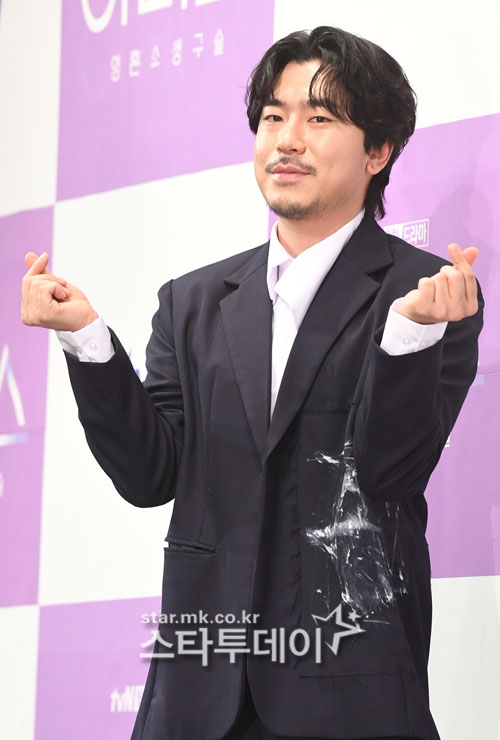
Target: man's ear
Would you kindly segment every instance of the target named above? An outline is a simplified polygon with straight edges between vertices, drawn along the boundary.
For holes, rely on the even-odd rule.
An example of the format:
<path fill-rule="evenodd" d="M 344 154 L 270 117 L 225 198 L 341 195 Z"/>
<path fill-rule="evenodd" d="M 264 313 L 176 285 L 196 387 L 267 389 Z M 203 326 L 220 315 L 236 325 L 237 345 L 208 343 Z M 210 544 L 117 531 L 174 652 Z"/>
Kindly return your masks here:
<path fill-rule="evenodd" d="M 379 147 L 373 147 L 368 154 L 368 160 L 366 166 L 367 173 L 371 175 L 375 175 L 383 169 L 387 163 L 391 155 L 394 148 L 394 144 L 387 140 Z"/>

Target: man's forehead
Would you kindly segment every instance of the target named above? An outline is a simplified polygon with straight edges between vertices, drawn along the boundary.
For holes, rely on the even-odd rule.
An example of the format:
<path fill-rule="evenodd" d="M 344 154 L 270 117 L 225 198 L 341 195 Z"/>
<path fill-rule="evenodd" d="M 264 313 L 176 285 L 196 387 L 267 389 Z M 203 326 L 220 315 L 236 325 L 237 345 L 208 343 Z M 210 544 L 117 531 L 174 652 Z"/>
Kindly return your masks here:
<path fill-rule="evenodd" d="M 289 62 L 275 79 L 269 95 L 264 101 L 264 105 L 274 105 L 283 108 L 292 103 L 302 109 L 307 109 L 319 107 L 325 107 L 325 102 L 321 95 L 321 91 L 324 83 L 326 70 L 315 79 L 312 91 L 311 82 L 315 74 L 321 65 L 321 60 L 311 60 L 305 63 Z"/>

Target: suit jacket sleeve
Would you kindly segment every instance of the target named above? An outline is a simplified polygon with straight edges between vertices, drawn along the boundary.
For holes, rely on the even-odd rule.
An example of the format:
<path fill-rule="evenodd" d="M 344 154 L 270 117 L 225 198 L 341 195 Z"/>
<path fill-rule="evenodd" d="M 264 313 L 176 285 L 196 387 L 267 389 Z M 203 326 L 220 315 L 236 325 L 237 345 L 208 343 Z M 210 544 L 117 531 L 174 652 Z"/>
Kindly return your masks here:
<path fill-rule="evenodd" d="M 118 491 L 128 502 L 140 507 L 149 507 L 163 504 L 174 498 L 178 470 L 182 454 L 184 425 L 183 403 L 173 335 L 171 284 L 170 280 L 158 291 L 159 307 L 152 319 L 152 333 L 146 349 L 147 378 L 142 384 L 136 373 L 125 350 L 113 330 L 109 329 L 116 353 L 105 363 L 82 362 L 68 351 L 64 351 L 81 422 L 91 451 Z"/>
<path fill-rule="evenodd" d="M 353 450 L 360 488 L 367 496 L 387 500 L 404 500 L 419 492 L 423 492 L 439 458 L 476 374 L 478 355 L 478 337 L 483 325 L 484 298 L 478 281 L 478 310 L 475 315 L 448 324 L 443 338 L 432 346 L 410 354 L 390 355 L 379 347 L 384 327 L 377 328 L 368 350 L 366 361 L 366 373 L 355 421 L 353 437 Z"/>

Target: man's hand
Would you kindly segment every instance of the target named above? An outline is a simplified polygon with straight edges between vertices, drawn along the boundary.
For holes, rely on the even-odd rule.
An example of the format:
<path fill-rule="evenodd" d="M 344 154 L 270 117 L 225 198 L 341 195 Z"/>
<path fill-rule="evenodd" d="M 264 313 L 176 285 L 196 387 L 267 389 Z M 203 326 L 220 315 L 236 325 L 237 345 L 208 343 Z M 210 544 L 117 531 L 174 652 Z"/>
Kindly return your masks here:
<path fill-rule="evenodd" d="M 448 252 L 454 264 L 441 267 L 440 272 L 431 277 L 422 277 L 418 283 L 418 288 L 407 293 L 404 297 L 404 301 L 398 309 L 399 313 L 420 324 L 432 324 L 444 321 L 458 321 L 465 317 L 473 315 L 478 311 L 477 290 L 477 284 L 472 265 L 478 255 L 479 251 L 476 247 L 469 247 L 463 251 L 456 243 L 448 244 Z"/>
<path fill-rule="evenodd" d="M 25 262 L 28 269 L 22 281 L 21 321 L 28 326 L 37 326 L 59 330 L 76 331 L 87 325 L 99 317 L 82 291 L 70 284 L 63 278 L 55 276 L 46 269 L 50 256 L 45 252 L 38 257 L 34 252 L 28 252 L 25 256 Z"/>

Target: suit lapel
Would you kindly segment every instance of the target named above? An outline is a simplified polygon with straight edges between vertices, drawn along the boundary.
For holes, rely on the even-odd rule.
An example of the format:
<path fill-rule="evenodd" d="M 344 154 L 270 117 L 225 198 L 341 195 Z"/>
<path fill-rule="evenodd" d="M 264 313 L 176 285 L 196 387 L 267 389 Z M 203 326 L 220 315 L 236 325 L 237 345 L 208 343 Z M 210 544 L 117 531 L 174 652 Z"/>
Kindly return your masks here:
<path fill-rule="evenodd" d="M 225 283 L 238 288 L 219 302 L 226 340 L 233 368 L 240 390 L 245 411 L 257 449 L 262 458 L 269 424 L 271 369 L 272 323 L 272 304 L 268 293 L 266 277 L 268 247 L 269 242 L 260 248 L 247 264 L 231 275 L 225 278 Z"/>
<path fill-rule="evenodd" d="M 327 353 L 345 327 L 356 313 L 379 289 L 381 283 L 369 275 L 393 263 L 386 234 L 371 217 L 365 216 L 320 286 L 302 322 L 291 350 L 280 387 L 271 423 L 269 426 L 272 335 L 272 304 L 267 290 L 266 273 L 269 242 L 258 249 L 242 268 L 225 278 L 225 282 L 235 289 L 219 303 L 229 353 L 247 417 L 257 449 L 263 461 L 271 454 L 301 407 Z"/>
<path fill-rule="evenodd" d="M 291 350 L 280 386 L 265 448 L 265 457 L 270 454 L 284 434 L 303 403 L 326 355 L 340 334 L 360 308 L 379 290 L 380 283 L 368 274 L 392 264 L 387 235 L 372 218 L 365 217 L 342 251 L 320 286 L 302 322 Z"/>

